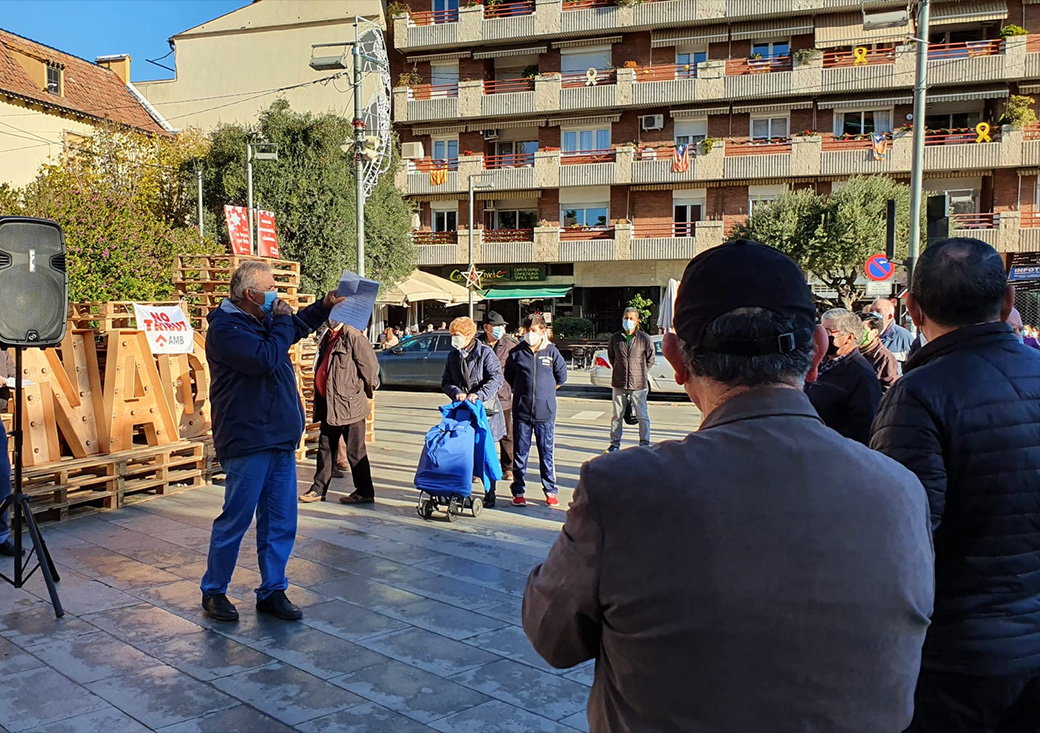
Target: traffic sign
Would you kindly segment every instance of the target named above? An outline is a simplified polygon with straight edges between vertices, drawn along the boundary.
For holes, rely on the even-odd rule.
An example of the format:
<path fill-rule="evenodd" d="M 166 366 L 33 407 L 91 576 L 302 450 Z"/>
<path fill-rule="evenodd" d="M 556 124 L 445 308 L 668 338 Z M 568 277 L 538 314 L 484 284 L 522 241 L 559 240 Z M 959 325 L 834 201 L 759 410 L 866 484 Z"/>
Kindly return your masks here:
<path fill-rule="evenodd" d="M 867 261 L 864 270 L 867 277 L 876 282 L 882 282 L 890 279 L 895 274 L 895 265 L 882 254 L 877 254 L 870 257 Z"/>

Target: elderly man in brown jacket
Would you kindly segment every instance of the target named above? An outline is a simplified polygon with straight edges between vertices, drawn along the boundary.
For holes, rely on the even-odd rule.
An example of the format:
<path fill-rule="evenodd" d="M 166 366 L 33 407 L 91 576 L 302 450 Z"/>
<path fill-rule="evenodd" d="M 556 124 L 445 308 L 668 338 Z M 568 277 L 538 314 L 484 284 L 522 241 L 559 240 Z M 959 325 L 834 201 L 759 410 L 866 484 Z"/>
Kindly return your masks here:
<path fill-rule="evenodd" d="M 301 502 L 324 501 L 333 475 L 335 452 L 341 440 L 345 443 L 347 461 L 350 467 L 354 490 L 352 494 L 339 498 L 342 504 L 362 504 L 374 502 L 374 489 L 365 441 L 366 419 L 370 412 L 369 399 L 373 396 L 378 380 L 378 362 L 373 348 L 364 334 L 355 327 L 329 320 L 329 328 L 320 345 L 315 374 L 314 419 L 321 424 L 317 464 L 314 481 L 309 491 L 300 497 Z"/>
<path fill-rule="evenodd" d="M 585 464 L 562 532 L 544 563 L 529 576 L 522 613 L 524 628 L 537 651 L 555 668 L 597 660 L 587 715 L 592 732 L 777 732 L 875 733 L 900 731 L 911 721 L 914 689 L 933 597 L 933 563 L 927 498 L 917 477 L 896 463 L 824 426 L 800 387 L 813 376 L 827 348 L 827 333 L 814 325 L 815 308 L 803 275 L 794 262 L 774 249 L 742 240 L 706 251 L 689 264 L 676 300 L 675 334 L 666 334 L 664 352 L 686 392 L 705 417 L 699 431 L 684 439 L 599 457 Z"/>

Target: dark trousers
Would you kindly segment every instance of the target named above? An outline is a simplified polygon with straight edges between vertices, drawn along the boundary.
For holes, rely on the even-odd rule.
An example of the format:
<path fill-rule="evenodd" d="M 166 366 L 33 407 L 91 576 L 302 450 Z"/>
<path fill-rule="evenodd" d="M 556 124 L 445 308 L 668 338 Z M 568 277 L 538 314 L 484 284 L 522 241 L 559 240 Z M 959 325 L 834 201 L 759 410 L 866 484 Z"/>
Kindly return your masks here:
<path fill-rule="evenodd" d="M 511 473 L 513 464 L 514 442 L 513 438 L 514 434 L 511 409 L 503 409 L 503 415 L 506 433 L 504 437 L 499 441 L 500 449 L 500 462 L 504 472 Z"/>
<path fill-rule="evenodd" d="M 553 422 L 531 423 L 516 419 L 513 425 L 514 429 L 515 447 L 513 462 L 513 480 L 511 488 L 513 496 L 525 494 L 525 474 L 533 436 L 539 452 L 539 469 L 543 490 L 546 495 L 558 493 L 554 464 L 554 437 L 555 427 Z"/>
<path fill-rule="evenodd" d="M 346 426 L 333 426 L 326 423 L 321 423 L 317 466 L 314 481 L 310 491 L 321 494 L 324 499 L 328 490 L 336 460 L 335 454 L 342 439 L 346 449 L 346 460 L 349 465 L 356 494 L 366 497 L 374 497 L 374 488 L 365 441 L 366 423 L 364 419 Z"/>
<path fill-rule="evenodd" d="M 987 677 L 921 670 L 915 694 L 915 709 L 913 721 L 906 733 L 1036 733 L 1040 728 L 1040 670 L 1016 675 Z"/>

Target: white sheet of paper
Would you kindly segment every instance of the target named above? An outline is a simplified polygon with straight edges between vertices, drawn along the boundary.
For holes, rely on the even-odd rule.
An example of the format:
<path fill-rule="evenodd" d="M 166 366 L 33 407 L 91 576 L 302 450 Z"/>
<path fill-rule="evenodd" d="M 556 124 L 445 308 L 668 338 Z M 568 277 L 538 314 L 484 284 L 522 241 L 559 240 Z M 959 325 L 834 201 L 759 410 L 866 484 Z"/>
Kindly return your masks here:
<path fill-rule="evenodd" d="M 332 320 L 344 323 L 364 331 L 367 327 L 373 311 L 378 293 L 380 284 L 376 281 L 360 277 L 355 273 L 345 270 L 342 275 L 336 294 L 347 299 L 333 307 L 330 316 Z"/>

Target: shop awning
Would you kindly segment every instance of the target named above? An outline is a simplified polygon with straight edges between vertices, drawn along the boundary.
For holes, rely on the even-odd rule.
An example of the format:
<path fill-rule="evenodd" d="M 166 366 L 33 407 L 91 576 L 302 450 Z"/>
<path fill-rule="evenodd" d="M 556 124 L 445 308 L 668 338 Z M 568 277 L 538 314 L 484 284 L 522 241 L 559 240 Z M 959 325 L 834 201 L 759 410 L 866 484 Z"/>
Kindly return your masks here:
<path fill-rule="evenodd" d="M 545 299 L 564 298 L 570 291 L 573 285 L 502 285 L 489 288 L 484 294 L 484 298 L 491 300 L 516 299 Z"/>

